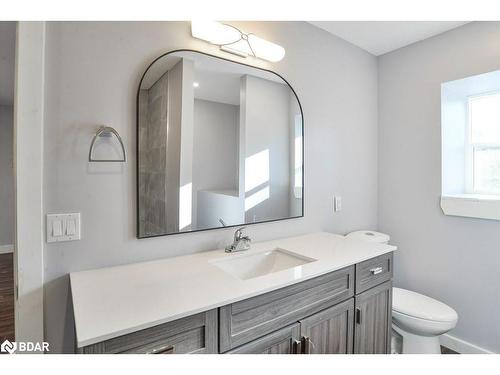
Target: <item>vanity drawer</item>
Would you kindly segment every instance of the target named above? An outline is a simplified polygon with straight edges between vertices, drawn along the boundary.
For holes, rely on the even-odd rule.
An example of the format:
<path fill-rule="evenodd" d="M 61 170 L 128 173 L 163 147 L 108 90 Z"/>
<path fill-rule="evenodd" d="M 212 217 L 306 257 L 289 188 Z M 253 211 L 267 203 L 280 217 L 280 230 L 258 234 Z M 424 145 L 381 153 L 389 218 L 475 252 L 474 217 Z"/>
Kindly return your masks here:
<path fill-rule="evenodd" d="M 343 301 L 354 295 L 354 265 L 343 269 L 274 291 L 245 300 L 221 307 L 219 313 L 219 347 L 221 352 L 225 352 L 270 333 L 335 304 Z"/>
<path fill-rule="evenodd" d="M 393 278 L 393 254 L 392 252 L 367 260 L 356 265 L 356 294 L 360 293 Z"/>
<path fill-rule="evenodd" d="M 212 310 L 184 318 L 115 338 L 82 348 L 78 351 L 85 354 L 108 354 L 112 353 L 135 354 L 175 354 L 198 353 L 217 353 L 217 310 Z"/>

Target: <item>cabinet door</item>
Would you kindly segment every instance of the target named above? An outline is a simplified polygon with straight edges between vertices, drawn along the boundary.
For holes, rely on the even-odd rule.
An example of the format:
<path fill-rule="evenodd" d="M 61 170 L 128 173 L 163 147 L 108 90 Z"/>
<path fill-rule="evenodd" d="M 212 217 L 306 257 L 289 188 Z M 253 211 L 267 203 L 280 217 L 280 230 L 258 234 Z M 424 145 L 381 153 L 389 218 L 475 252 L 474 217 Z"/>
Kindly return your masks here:
<path fill-rule="evenodd" d="M 390 341 L 392 313 L 392 281 L 388 281 L 365 292 L 355 297 L 356 299 L 355 323 L 354 328 L 355 333 L 354 338 L 354 352 L 361 354 L 381 354 L 390 353 Z"/>
<path fill-rule="evenodd" d="M 302 350 L 306 354 L 347 354 L 352 353 L 353 343 L 354 298 L 351 299 L 315 314 L 301 321 Z"/>
<path fill-rule="evenodd" d="M 226 352 L 283 328 L 296 323 L 301 319 L 316 313 L 348 299 L 354 295 L 354 266 L 350 266 L 339 270 L 283 288 L 279 289 L 219 308 L 219 351 Z"/>
<path fill-rule="evenodd" d="M 261 338 L 241 346 L 226 353 L 229 354 L 295 354 L 300 352 L 300 325 L 297 323 L 279 330 L 273 333 L 268 334 Z"/>

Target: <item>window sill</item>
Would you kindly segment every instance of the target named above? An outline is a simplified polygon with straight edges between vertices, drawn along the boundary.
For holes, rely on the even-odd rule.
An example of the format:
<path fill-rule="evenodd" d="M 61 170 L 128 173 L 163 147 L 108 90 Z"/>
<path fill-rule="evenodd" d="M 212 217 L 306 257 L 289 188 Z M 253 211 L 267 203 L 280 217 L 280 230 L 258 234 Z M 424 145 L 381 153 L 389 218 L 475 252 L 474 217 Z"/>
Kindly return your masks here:
<path fill-rule="evenodd" d="M 445 215 L 478 218 L 496 220 L 500 220 L 500 195 L 489 195 L 467 194 L 458 194 L 456 195 L 445 195 L 441 196 L 441 207 Z"/>

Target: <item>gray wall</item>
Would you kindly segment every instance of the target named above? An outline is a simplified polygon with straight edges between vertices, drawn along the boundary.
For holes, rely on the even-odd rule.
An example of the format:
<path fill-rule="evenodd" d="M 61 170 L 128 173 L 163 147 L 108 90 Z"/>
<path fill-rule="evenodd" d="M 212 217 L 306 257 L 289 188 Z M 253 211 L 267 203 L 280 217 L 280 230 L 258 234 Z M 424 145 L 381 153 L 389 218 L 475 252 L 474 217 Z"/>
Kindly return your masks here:
<path fill-rule="evenodd" d="M 198 211 L 198 190 L 237 190 L 238 180 L 238 138 L 239 106 L 198 99 L 194 99 L 193 162 L 193 210 L 192 215 L 194 228 L 199 228 L 196 221 L 197 217 L 204 218 L 202 228 L 207 228 L 206 224 L 209 220 L 214 218 L 213 212 Z M 221 225 L 215 217 L 216 226 Z"/>
<path fill-rule="evenodd" d="M 13 167 L 13 105 L 14 89 L 16 26 L 16 22 L 11 22 L 1 21 L 0 24 L 0 246 L 5 245 L 12 245 L 14 242 L 14 190 Z"/>
<path fill-rule="evenodd" d="M 197 190 L 237 190 L 238 180 L 238 130 L 239 106 L 196 99 L 194 103 L 194 141 L 193 170 L 193 193 Z"/>
<path fill-rule="evenodd" d="M 249 223 L 260 221 L 278 219 L 289 217 L 290 211 L 289 197 L 290 183 L 289 163 L 290 141 L 289 121 L 290 103 L 290 90 L 287 85 L 251 76 L 245 76 L 244 97 L 245 103 L 242 113 L 244 117 L 244 147 L 245 161 L 257 154 L 268 151 L 267 165 L 252 166 L 256 169 L 268 168 L 269 180 L 247 191 L 245 186 L 245 201 L 264 189 L 269 188 L 269 198 L 246 210 L 245 215 L 245 222 Z M 245 180 L 252 179 L 252 175 L 259 172 L 250 170 L 245 166 Z"/>
<path fill-rule="evenodd" d="M 456 309 L 459 316 L 458 326 L 449 334 L 496 352 L 500 352 L 500 325 L 496 322 L 500 314 L 500 221 L 445 216 L 438 205 L 441 189 L 440 83 L 493 70 L 500 69 L 500 22 L 488 23 L 473 23 L 383 56 L 379 60 L 379 230 L 391 234 L 393 243 L 397 244 L 400 250 L 395 257 L 395 284 L 439 299 Z"/>
<path fill-rule="evenodd" d="M 14 190 L 13 167 L 13 106 L 0 105 L 0 208 L 0 246 L 5 245 L 14 245 Z"/>
<path fill-rule="evenodd" d="M 0 21 L 0 105 L 12 106 L 14 101 L 14 84 L 15 62 L 15 56 L 16 34 L 17 22 L 9 21 Z"/>
<path fill-rule="evenodd" d="M 249 226 L 248 231 L 254 242 L 320 230 L 342 233 L 356 229 L 377 227 L 377 62 L 373 56 L 352 45 L 308 24 L 299 22 L 276 22 L 234 23 L 247 31 L 283 45 L 287 51 L 284 60 L 275 64 L 249 59 L 245 60 L 222 52 L 215 47 L 191 37 L 189 22 L 49 22 L 47 26 L 44 162 L 44 212 L 82 212 L 82 240 L 73 242 L 46 244 L 44 249 L 45 305 L 46 338 L 50 343 L 52 352 L 71 351 L 73 344 L 73 324 L 67 276 L 69 272 L 186 254 L 222 247 L 232 240 L 233 229 L 226 229 L 139 240 L 135 238 L 136 222 L 135 199 L 135 100 L 140 77 L 149 63 L 164 52 L 180 48 L 192 48 L 272 69 L 285 77 L 296 90 L 303 106 L 305 119 L 305 218 Z M 87 157 L 90 140 L 98 124 L 107 124 L 116 128 L 123 137 L 128 155 L 127 164 L 87 164 Z M 332 214 L 332 197 L 335 193 L 343 195 L 343 212 Z"/>

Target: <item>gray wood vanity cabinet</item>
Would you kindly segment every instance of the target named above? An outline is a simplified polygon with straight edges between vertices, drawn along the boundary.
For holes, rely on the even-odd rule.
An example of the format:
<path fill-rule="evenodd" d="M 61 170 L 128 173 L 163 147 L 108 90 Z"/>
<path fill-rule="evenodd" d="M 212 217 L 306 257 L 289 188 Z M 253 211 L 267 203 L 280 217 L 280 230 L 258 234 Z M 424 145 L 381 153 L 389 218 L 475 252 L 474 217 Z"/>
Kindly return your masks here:
<path fill-rule="evenodd" d="M 81 348 L 81 353 L 150 353 L 154 354 L 187 353 L 210 353 L 309 354 L 390 353 L 393 260 L 391 252 L 315 278 L 212 310 Z"/>
<path fill-rule="evenodd" d="M 85 354 L 112 354 L 116 353 L 131 354 L 170 354 L 203 353 L 217 353 L 217 309 L 208 311 L 139 331 L 80 348 L 77 352 Z"/>
<path fill-rule="evenodd" d="M 363 354 L 377 354 L 390 353 L 390 348 L 392 325 L 392 287 L 393 265 L 393 252 L 364 261 L 356 265 L 355 327 L 354 332 L 354 353 Z"/>
<path fill-rule="evenodd" d="M 281 328 L 298 322 L 303 319 L 348 299 L 354 295 L 354 265 L 340 270 L 245 300 L 224 306 L 219 309 L 219 352 L 226 352 L 260 337 L 264 336 Z"/>
<path fill-rule="evenodd" d="M 292 325 L 278 330 L 237 348 L 226 353 L 229 354 L 299 354 L 302 352 L 301 348 L 300 323 L 296 323 Z"/>
<path fill-rule="evenodd" d="M 354 345 L 354 352 L 361 354 L 377 354 L 390 353 L 392 306 L 392 281 L 388 281 L 355 296 L 356 309 Z"/>
<path fill-rule="evenodd" d="M 329 308 L 304 319 L 300 321 L 303 346 L 302 353 L 307 354 L 350 354 L 353 350 L 353 326 L 354 298 L 350 299 L 342 303 Z"/>

